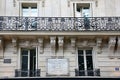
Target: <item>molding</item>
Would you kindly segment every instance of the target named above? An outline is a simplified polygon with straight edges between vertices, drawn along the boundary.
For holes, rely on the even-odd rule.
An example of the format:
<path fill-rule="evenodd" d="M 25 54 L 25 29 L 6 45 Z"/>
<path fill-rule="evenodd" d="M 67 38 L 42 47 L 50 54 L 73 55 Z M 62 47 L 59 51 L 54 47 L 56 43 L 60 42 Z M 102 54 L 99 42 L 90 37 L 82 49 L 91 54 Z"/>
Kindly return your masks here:
<path fill-rule="evenodd" d="M 13 53 L 17 53 L 17 39 L 16 38 L 12 38 L 12 42 L 13 48 L 14 48 Z"/>
<path fill-rule="evenodd" d="M 43 53 L 43 38 L 38 38 L 38 43 L 39 49 L 39 53 Z"/>
<path fill-rule="evenodd" d="M 50 37 L 50 41 L 51 49 L 51 53 L 55 55 L 56 49 L 56 36 L 52 37 Z"/>
<path fill-rule="evenodd" d="M 16 0 L 19 1 L 44 1 L 42 0 Z"/>
<path fill-rule="evenodd" d="M 4 51 L 3 44 L 4 46 L 3 42 L 3 38 L 1 37 L 0 37 L 0 58 L 1 60 L 4 56 Z"/>
<path fill-rule="evenodd" d="M 83 2 L 88 1 L 94 1 L 97 8 L 98 6 L 98 0 L 72 0 L 68 0 L 68 7 L 70 7 L 70 2 L 76 2 L 77 1 L 78 3 L 82 1 L 85 1 Z"/>
<path fill-rule="evenodd" d="M 76 42 L 76 38 L 71 38 L 71 41 L 72 53 L 75 53 L 75 48 L 76 44 L 75 46 Z"/>

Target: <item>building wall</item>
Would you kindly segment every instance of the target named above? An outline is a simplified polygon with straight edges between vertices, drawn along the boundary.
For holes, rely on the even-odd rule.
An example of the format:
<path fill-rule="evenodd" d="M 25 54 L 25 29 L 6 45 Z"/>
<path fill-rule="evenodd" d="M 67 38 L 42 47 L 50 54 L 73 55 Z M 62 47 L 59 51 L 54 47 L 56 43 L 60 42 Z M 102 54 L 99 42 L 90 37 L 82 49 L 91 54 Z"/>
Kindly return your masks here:
<path fill-rule="evenodd" d="M 47 75 L 47 59 L 49 59 L 55 57 L 61 57 L 67 59 L 68 59 L 68 67 L 69 75 L 67 76 L 75 76 L 75 69 L 78 69 L 78 51 L 76 51 L 80 48 L 88 47 L 93 48 L 93 63 L 94 69 L 100 69 L 101 74 L 100 72 L 101 77 L 105 77 L 112 76 L 112 77 L 119 76 L 120 72 L 115 70 L 115 68 L 119 68 L 120 70 L 120 55 L 118 50 L 117 53 L 112 53 L 112 55 L 110 55 L 109 50 L 108 43 L 104 43 L 106 44 L 102 47 L 102 52 L 100 53 L 98 53 L 98 48 L 97 48 L 95 40 L 91 41 L 93 42 L 88 42 L 88 44 L 83 45 L 84 41 L 84 39 L 82 43 L 81 39 L 83 39 L 79 37 L 80 39 L 77 39 L 76 45 L 75 48 L 76 49 L 74 53 L 72 51 L 74 50 L 71 46 L 71 44 L 70 39 L 64 39 L 64 41 L 63 54 L 58 48 L 55 53 L 55 54 L 51 52 L 51 48 L 50 39 L 48 38 L 43 40 L 44 44 L 43 51 L 43 53 L 38 52 L 40 51 L 39 46 L 37 46 L 38 42 L 37 44 L 36 41 L 31 42 L 29 45 L 32 44 L 38 48 L 37 55 L 38 53 L 38 69 L 41 69 L 41 77 L 46 77 Z M 14 53 L 14 49 L 15 50 L 11 41 L 12 40 L 8 40 L 7 42 L 6 40 L 4 45 L 5 45 L 3 58 L 0 59 L 0 77 L 15 77 L 15 69 L 20 69 L 20 51 L 21 53 L 20 48 L 23 46 L 25 46 L 25 43 L 19 40 L 18 44 L 19 44 L 17 52 L 18 53 Z M 11 59 L 11 63 L 4 63 L 5 58 L 6 59 Z M 25 41 L 27 40 L 22 40 Z"/>
<path fill-rule="evenodd" d="M 32 3 L 30 2 L 38 3 L 38 9 L 39 13 L 38 16 L 41 17 L 73 17 L 73 10 L 72 6 L 74 2 L 83 2 L 88 1 L 86 0 L 67 0 L 34 0 L 31 1 L 27 0 L 15 0 L 15 3 L 14 0 L 0 0 L 0 16 L 21 16 L 21 8 L 19 7 L 20 3 L 27 3 L 25 2 Z M 101 74 L 102 77 L 107 76 L 119 76 L 120 74 L 120 72 L 119 71 L 115 71 L 115 68 L 120 68 L 120 51 L 117 51 L 115 54 L 112 52 L 110 52 L 110 50 L 108 46 L 108 43 L 106 43 L 102 48 L 102 52 L 100 53 L 97 52 L 97 46 L 95 45 L 92 46 L 94 51 L 93 50 L 94 58 L 94 67 L 96 68 L 100 68 Z M 20 50 L 19 52 L 20 47 L 18 47 L 18 49 L 17 53 L 14 53 L 14 48 L 12 44 L 11 40 L 6 40 L 4 46 L 5 44 L 4 50 L 4 54 L 3 58 L 0 59 L 0 77 L 14 77 L 15 73 L 15 69 L 19 69 L 20 67 Z M 112 1 L 106 0 L 98 0 L 98 2 L 96 2 L 93 0 L 88 0 L 89 1 L 87 2 L 92 2 L 94 7 L 93 10 L 93 16 L 98 17 L 104 17 L 111 16 L 109 17 L 116 16 L 120 16 L 120 11 L 119 9 L 120 5 L 120 0 L 110 0 Z M 75 76 L 75 72 L 74 69 L 77 68 L 78 68 L 77 58 L 77 50 L 80 46 L 81 48 L 81 43 L 79 40 L 75 43 L 78 44 L 75 46 L 76 52 L 74 53 L 72 53 L 72 51 L 71 44 L 69 39 L 65 39 L 63 54 L 60 53 L 62 52 L 58 50 L 56 53 L 56 56 L 61 56 L 68 59 L 69 61 L 69 76 Z M 51 53 L 50 41 L 49 39 L 45 39 L 44 41 L 44 45 L 43 52 L 42 54 L 38 52 L 38 68 L 41 69 L 41 76 L 44 77 L 46 76 L 47 68 L 47 59 L 50 58 L 52 57 L 50 56 L 55 56 L 55 55 Z M 11 59 L 11 63 L 4 63 L 4 59 Z M 113 58 L 108 56 L 112 55 L 109 53 L 112 53 Z M 79 38 L 80 38 L 80 36 L 76 36 Z"/>
<path fill-rule="evenodd" d="M 39 0 L 41 1 L 37 0 L 33 1 L 25 0 L 1 0 L 0 5 L 1 3 L 0 7 L 0 11 L 1 11 L 0 15 L 3 16 L 17 16 L 21 15 L 21 7 L 19 7 L 21 3 L 37 3 L 38 5 L 38 14 L 39 12 L 38 16 L 43 17 L 68 17 L 73 16 L 73 3 L 79 2 L 80 3 L 88 2 L 92 3 L 93 9 L 92 7 L 93 15 L 93 16 L 97 17 L 98 15 L 98 17 L 105 16 L 103 17 L 108 16 L 118 16 L 120 15 L 119 6 L 120 1 L 118 0 L 111 0 L 113 1 L 105 0 L 81 0 L 83 1 L 77 0 L 55 0 L 57 1 L 51 0 Z"/>

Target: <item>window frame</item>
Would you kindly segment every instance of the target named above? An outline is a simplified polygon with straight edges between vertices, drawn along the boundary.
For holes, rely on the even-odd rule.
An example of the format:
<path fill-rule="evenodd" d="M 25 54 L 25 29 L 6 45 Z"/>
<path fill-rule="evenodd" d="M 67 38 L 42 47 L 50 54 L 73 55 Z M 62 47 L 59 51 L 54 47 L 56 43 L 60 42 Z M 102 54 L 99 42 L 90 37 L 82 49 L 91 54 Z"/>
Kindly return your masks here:
<path fill-rule="evenodd" d="M 90 10 L 91 16 L 92 18 L 95 14 L 96 16 L 95 11 L 95 4 L 96 2 L 95 1 L 87 0 L 83 1 L 77 0 L 73 1 L 71 0 L 70 3 L 70 10 L 71 14 L 69 14 L 73 17 L 77 17 L 75 15 L 75 7 L 74 7 L 76 3 L 78 3 L 83 4 L 81 3 L 85 4 L 83 3 L 89 3 L 90 5 Z"/>
<path fill-rule="evenodd" d="M 92 50 L 92 56 L 93 66 L 93 70 L 97 68 L 98 68 L 97 62 L 96 58 L 97 60 L 96 56 L 95 47 L 94 46 L 86 47 L 78 47 L 80 46 L 76 47 L 76 68 L 79 69 L 78 65 L 79 67 L 78 60 L 78 50 L 90 50 L 88 49 Z"/>

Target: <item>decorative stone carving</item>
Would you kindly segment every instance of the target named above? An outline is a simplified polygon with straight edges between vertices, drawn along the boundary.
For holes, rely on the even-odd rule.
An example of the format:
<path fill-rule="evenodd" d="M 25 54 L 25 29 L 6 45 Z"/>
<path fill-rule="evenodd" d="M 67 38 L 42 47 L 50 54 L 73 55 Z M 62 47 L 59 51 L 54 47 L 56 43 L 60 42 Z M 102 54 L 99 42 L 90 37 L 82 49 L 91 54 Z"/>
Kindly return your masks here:
<path fill-rule="evenodd" d="M 95 1 L 96 7 L 98 7 L 98 0 Z"/>
<path fill-rule="evenodd" d="M 51 50 L 51 53 L 55 54 L 56 48 L 56 37 L 50 37 Z"/>
<path fill-rule="evenodd" d="M 72 53 L 75 53 L 75 48 L 76 38 L 71 38 L 71 41 Z"/>
<path fill-rule="evenodd" d="M 39 38 L 38 40 L 39 52 L 42 53 L 43 53 L 43 38 Z"/>
<path fill-rule="evenodd" d="M 118 37 L 118 41 L 117 46 L 118 44 L 117 49 L 117 53 L 120 59 L 120 36 Z"/>
<path fill-rule="evenodd" d="M 68 7 L 70 7 L 70 0 L 68 0 Z"/>
<path fill-rule="evenodd" d="M 113 58 L 114 54 L 113 56 L 114 49 L 116 42 L 116 36 L 112 36 L 114 37 L 109 37 L 108 50 L 110 54 L 109 57 Z"/>
<path fill-rule="evenodd" d="M 42 7 L 46 6 L 45 5 L 45 1 L 43 0 L 42 3 Z"/>
<path fill-rule="evenodd" d="M 101 47 L 102 45 L 102 38 L 97 38 L 97 47 Z"/>
<path fill-rule="evenodd" d="M 109 49 L 111 49 L 109 48 L 113 49 L 115 45 L 116 41 L 116 37 L 114 36 L 115 37 L 110 37 L 109 40 L 109 45 L 108 43 Z"/>
<path fill-rule="evenodd" d="M 0 37 L 0 58 L 3 58 L 4 53 L 3 50 L 4 52 L 3 43 L 3 39 L 4 38 Z"/>
<path fill-rule="evenodd" d="M 30 47 L 31 46 L 30 41 L 26 40 L 28 41 L 25 41 L 25 45 L 24 43 L 25 47 Z"/>
<path fill-rule="evenodd" d="M 63 47 L 64 41 L 64 37 L 58 37 L 58 41 L 59 49 L 63 54 L 63 49 L 64 45 Z"/>
<path fill-rule="evenodd" d="M 102 50 L 102 38 L 97 38 L 96 44 L 97 48 L 97 52 L 100 53 L 102 52 L 101 48 Z"/>
<path fill-rule="evenodd" d="M 120 50 L 120 35 L 118 38 L 118 46 Z"/>
<path fill-rule="evenodd" d="M 16 38 L 12 38 L 12 43 L 14 50 L 13 48 L 13 53 L 17 53 L 17 39 Z"/>
<path fill-rule="evenodd" d="M 13 6 L 16 7 L 16 0 L 13 0 Z"/>
<path fill-rule="evenodd" d="M 82 44 L 83 48 L 85 46 L 88 46 L 88 40 L 84 40 Z"/>

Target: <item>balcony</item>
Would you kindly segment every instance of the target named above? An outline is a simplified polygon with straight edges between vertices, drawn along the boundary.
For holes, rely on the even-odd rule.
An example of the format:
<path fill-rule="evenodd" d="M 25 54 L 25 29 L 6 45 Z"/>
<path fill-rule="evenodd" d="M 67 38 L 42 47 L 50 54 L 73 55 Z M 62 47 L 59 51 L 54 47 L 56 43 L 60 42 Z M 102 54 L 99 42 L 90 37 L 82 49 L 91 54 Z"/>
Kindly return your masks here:
<path fill-rule="evenodd" d="M 16 69 L 15 72 L 15 77 L 40 77 L 40 69 L 32 70 L 24 70 Z"/>
<path fill-rule="evenodd" d="M 90 70 L 79 70 L 75 69 L 75 76 L 100 76 L 100 69 Z"/>
<path fill-rule="evenodd" d="M 96 31 L 120 31 L 120 17 L 15 17 L 11 16 L 13 17 L 7 16 L 9 17 L 0 16 L 0 31 L 53 31 L 51 32 L 58 31 L 62 32 L 65 31 L 65 32 L 68 31 L 78 32 L 83 31 L 91 31 L 89 32 Z"/>

